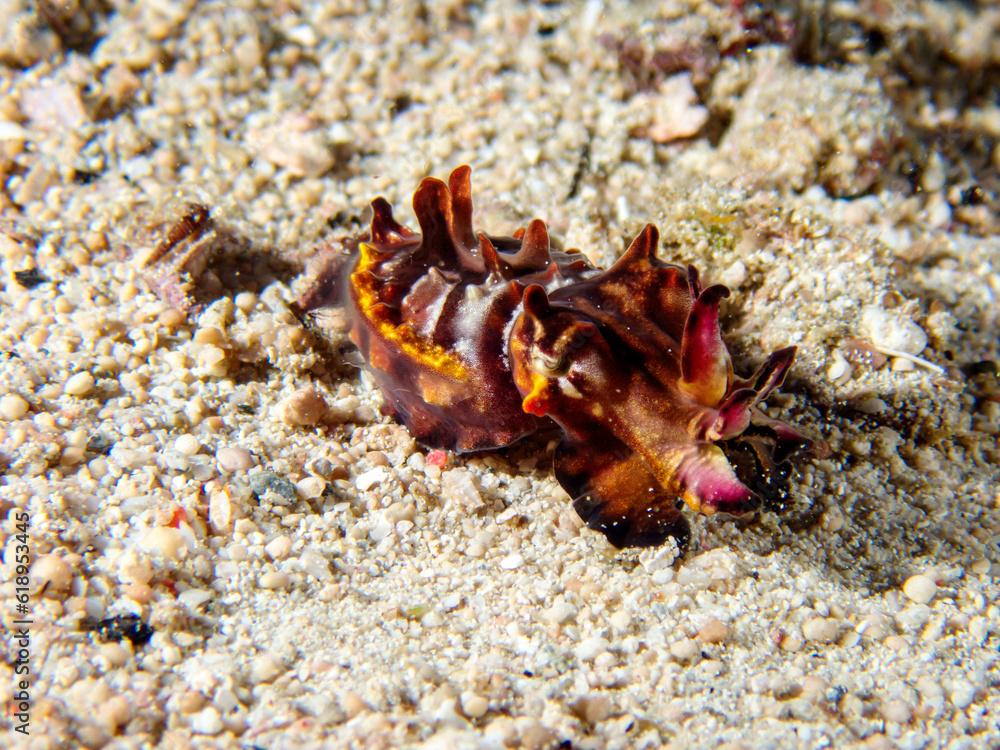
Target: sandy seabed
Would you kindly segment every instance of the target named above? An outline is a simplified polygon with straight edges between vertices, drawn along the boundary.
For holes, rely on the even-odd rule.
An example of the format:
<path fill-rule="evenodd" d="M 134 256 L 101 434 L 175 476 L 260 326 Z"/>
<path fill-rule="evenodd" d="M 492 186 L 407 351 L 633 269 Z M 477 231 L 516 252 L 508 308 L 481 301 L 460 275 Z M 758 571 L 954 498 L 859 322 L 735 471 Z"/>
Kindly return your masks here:
<path fill-rule="evenodd" d="M 38 2 L 0 1 L 0 512 L 4 559 L 0 606 L 7 630 L 0 682 L 4 748 L 748 748 L 1000 748 L 997 322 L 1000 11 L 984 3 L 793 3 L 766 8 L 735 2 L 550 3 Z M 689 547 L 618 551 L 582 525 L 551 473 L 551 448 L 543 440 L 476 457 L 432 453 L 379 413 L 380 397 L 345 340 L 318 340 L 287 308 L 305 287 L 316 250 L 363 231 L 368 201 L 383 194 L 410 225 L 409 197 L 420 179 L 472 164 L 477 227 L 502 235 L 538 216 L 561 241 L 606 266 L 647 221 L 668 239 L 661 253 L 731 287 L 724 329 L 739 372 L 750 372 L 769 350 L 796 343 L 799 358 L 768 410 L 827 442 L 830 456 L 800 463 L 786 508 L 750 519 L 697 518 Z M 19 546 L 29 547 L 30 575 L 18 581 Z"/>

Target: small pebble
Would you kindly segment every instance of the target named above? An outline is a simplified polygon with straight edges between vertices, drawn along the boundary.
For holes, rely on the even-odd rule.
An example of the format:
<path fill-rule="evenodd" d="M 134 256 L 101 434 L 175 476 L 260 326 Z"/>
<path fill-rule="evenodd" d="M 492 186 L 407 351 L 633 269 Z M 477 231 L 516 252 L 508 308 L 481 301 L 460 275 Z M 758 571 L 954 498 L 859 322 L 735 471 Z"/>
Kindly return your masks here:
<path fill-rule="evenodd" d="M 857 410 L 865 414 L 875 415 L 884 413 L 888 408 L 886 402 L 875 396 L 867 398 L 862 398 L 856 401 L 852 402 L 852 406 Z"/>
<path fill-rule="evenodd" d="M 448 453 L 440 449 L 436 449 L 428 452 L 425 460 L 427 465 L 443 468 L 446 464 L 448 459 Z"/>
<path fill-rule="evenodd" d="M 148 584 L 134 583 L 123 585 L 122 590 L 123 595 L 140 604 L 147 604 L 152 600 L 153 592 L 151 587 Z"/>
<path fill-rule="evenodd" d="M 287 169 L 290 174 L 297 176 L 320 177 L 335 164 L 335 155 L 327 142 L 326 133 L 312 120 L 300 115 L 290 115 L 281 122 L 269 127 L 252 130 L 248 135 L 247 141 L 256 159 Z"/>
<path fill-rule="evenodd" d="M 828 686 L 826 681 L 815 675 L 806 675 L 802 681 L 802 696 L 808 700 L 817 701 L 821 699 L 825 694 Z"/>
<path fill-rule="evenodd" d="M 853 630 L 848 630 L 841 636 L 838 642 L 841 647 L 850 649 L 857 645 L 861 640 L 860 634 Z"/>
<path fill-rule="evenodd" d="M 738 289 L 745 282 L 747 275 L 747 270 L 745 265 L 741 260 L 737 260 L 721 272 L 718 281 L 733 289 Z"/>
<path fill-rule="evenodd" d="M 213 345 L 223 345 L 226 341 L 226 335 L 224 331 L 217 326 L 209 325 L 203 325 L 197 329 L 193 338 L 195 343 Z"/>
<path fill-rule="evenodd" d="M 196 690 L 185 690 L 179 697 L 177 701 L 177 708 L 184 714 L 192 714 L 204 708 L 206 701 L 206 697 Z"/>
<path fill-rule="evenodd" d="M 880 613 L 873 613 L 865 616 L 856 628 L 857 632 L 865 637 L 876 641 L 881 640 L 890 634 L 891 630 L 889 618 L 885 615 Z"/>
<path fill-rule="evenodd" d="M 10 421 L 22 418 L 28 412 L 29 406 L 28 402 L 20 396 L 16 394 L 8 394 L 0 398 L 0 418 Z"/>
<path fill-rule="evenodd" d="M 980 558 L 973 562 L 970 567 L 973 573 L 980 576 L 986 575 L 990 572 L 992 565 L 988 559 Z"/>
<path fill-rule="evenodd" d="M 875 733 L 866 738 L 861 746 L 866 750 L 895 750 L 897 746 L 887 737 L 883 734 Z"/>
<path fill-rule="evenodd" d="M 901 652 L 908 648 L 909 642 L 902 636 L 893 634 L 886 637 L 883 642 L 886 648 L 897 652 Z"/>
<path fill-rule="evenodd" d="M 91 373 L 86 371 L 77 373 L 69 378 L 65 383 L 63 389 L 64 393 L 68 395 L 80 397 L 88 395 L 93 391 L 95 384 L 95 379 Z"/>
<path fill-rule="evenodd" d="M 268 556 L 274 560 L 282 559 L 288 556 L 292 547 L 292 541 L 287 535 L 280 535 L 271 540 L 264 549 Z"/>
<path fill-rule="evenodd" d="M 882 716 L 885 720 L 901 724 L 907 724 L 912 718 L 912 709 L 910 705 L 903 700 L 893 699 L 882 704 L 880 712 Z"/>
<path fill-rule="evenodd" d="M 964 680 L 959 680 L 953 683 L 950 696 L 953 704 L 960 709 L 964 709 L 971 705 L 975 698 L 976 692 L 975 686 Z"/>
<path fill-rule="evenodd" d="M 907 315 L 898 310 L 888 310 L 875 306 L 868 306 L 862 312 L 860 323 L 860 331 L 879 349 L 888 349 L 917 355 L 927 346 L 927 334 Z"/>
<path fill-rule="evenodd" d="M 348 719 L 352 719 L 365 711 L 369 710 L 367 703 L 358 695 L 353 692 L 349 691 L 340 696 L 340 704 Z"/>
<path fill-rule="evenodd" d="M 921 185 L 926 193 L 934 193 L 940 191 L 944 187 L 947 176 L 945 161 L 939 152 L 935 151 L 928 156 L 921 178 Z"/>
<path fill-rule="evenodd" d="M 907 579 L 904 583 L 902 588 L 905 595 L 912 601 L 917 603 L 926 604 L 932 600 L 937 590 L 937 586 L 934 580 L 928 576 L 921 574 L 917 574 Z"/>
<path fill-rule="evenodd" d="M 334 479 L 344 479 L 349 476 L 344 465 L 338 460 L 332 461 L 327 458 L 320 457 L 307 462 L 305 468 L 310 474 L 328 481 Z"/>
<path fill-rule="evenodd" d="M 207 589 L 195 588 L 184 590 L 179 594 L 177 598 L 182 605 L 191 610 L 194 610 L 210 601 L 213 597 L 213 593 Z"/>
<path fill-rule="evenodd" d="M 99 654 L 113 667 L 117 668 L 122 666 L 130 659 L 130 652 L 123 646 L 119 643 L 113 642 L 100 644 Z"/>
<path fill-rule="evenodd" d="M 803 635 L 807 640 L 820 643 L 831 643 L 836 637 L 839 630 L 839 624 L 837 620 L 832 618 L 816 617 L 805 622 L 802 627 L 802 631 Z"/>
<path fill-rule="evenodd" d="M 915 370 L 916 366 L 912 360 L 905 358 L 901 358 L 897 357 L 892 359 L 891 368 L 894 372 L 909 372 Z"/>
<path fill-rule="evenodd" d="M 338 601 L 342 596 L 342 589 L 336 584 L 327 584 L 319 591 L 319 599 L 324 602 L 330 603 L 331 602 Z"/>
<path fill-rule="evenodd" d="M 625 632 L 629 630 L 632 624 L 632 618 L 628 611 L 623 609 L 616 612 L 610 617 L 609 622 L 614 629 L 619 632 Z"/>
<path fill-rule="evenodd" d="M 393 530 L 393 525 L 385 515 L 379 514 L 372 526 L 369 532 L 369 537 L 376 543 L 381 541 L 390 535 Z"/>
<path fill-rule="evenodd" d="M 209 497 L 209 504 L 208 515 L 209 521 L 214 531 L 218 533 L 227 533 L 230 529 L 232 525 L 234 517 L 233 504 L 231 496 L 227 488 L 223 488 L 222 490 L 211 493 Z"/>
<path fill-rule="evenodd" d="M 254 684 L 267 683 L 271 682 L 281 674 L 284 670 L 284 666 L 281 661 L 271 654 L 263 653 L 254 658 L 251 664 L 250 677 Z"/>
<path fill-rule="evenodd" d="M 119 695 L 108 698 L 100 702 L 97 708 L 96 717 L 101 724 L 110 732 L 114 733 L 130 719 L 131 711 L 128 699 L 123 696 Z"/>
<path fill-rule="evenodd" d="M 217 710 L 213 706 L 209 706 L 192 715 L 190 721 L 190 726 L 192 731 L 197 734 L 208 735 L 213 736 L 219 734 L 224 728 L 221 718 Z"/>
<path fill-rule="evenodd" d="M 262 471 L 249 475 L 250 490 L 261 500 L 267 499 L 277 505 L 287 505 L 298 501 L 298 492 L 294 484 L 287 479 L 273 472 L 267 471 Z"/>
<path fill-rule="evenodd" d="M 153 576 L 153 567 L 148 558 L 133 551 L 129 551 L 115 560 L 115 568 L 118 579 L 123 583 L 133 583 L 148 584 Z"/>
<path fill-rule="evenodd" d="M 981 646 L 984 645 L 991 631 L 991 627 L 989 619 L 983 616 L 975 616 L 970 621 L 968 627 L 968 631 L 976 644 Z"/>
<path fill-rule="evenodd" d="M 159 324 L 165 328 L 171 330 L 178 328 L 185 321 L 185 317 L 184 313 L 177 309 L 173 308 L 169 308 L 160 313 L 158 320 Z"/>
<path fill-rule="evenodd" d="M 569 620 L 576 615 L 577 609 L 560 597 L 548 608 L 542 612 L 542 618 L 554 625 L 559 625 Z"/>
<path fill-rule="evenodd" d="M 575 649 L 576 656 L 583 661 L 590 661 L 596 658 L 600 654 L 607 650 L 609 646 L 609 642 L 605 639 L 600 637 L 591 637 L 581 642 Z"/>
<path fill-rule="evenodd" d="M 612 707 L 610 699 L 606 695 L 600 694 L 596 694 L 582 697 L 575 702 L 572 707 L 573 712 L 581 719 L 588 724 L 594 725 L 605 720 L 611 715 Z"/>
<path fill-rule="evenodd" d="M 488 700 L 482 696 L 472 692 L 466 691 L 461 694 L 460 699 L 460 703 L 462 711 L 465 715 L 471 718 L 480 718 L 486 714 L 489 706 Z"/>
<path fill-rule="evenodd" d="M 201 447 L 200 443 L 194 435 L 189 434 L 185 434 L 178 437 L 174 442 L 174 449 L 179 453 L 186 456 L 191 456 L 195 455 L 200 451 Z"/>
<path fill-rule="evenodd" d="M 62 451 L 60 457 L 60 463 L 66 466 L 74 466 L 82 462 L 85 457 L 85 448 L 81 446 L 67 446 Z"/>
<path fill-rule="evenodd" d="M 378 450 L 366 452 L 365 459 L 373 466 L 390 466 L 391 464 L 388 457 L 384 451 Z"/>
<path fill-rule="evenodd" d="M 683 662 L 688 662 L 697 658 L 700 653 L 700 648 L 694 639 L 684 638 L 670 644 L 669 649 L 672 656 L 677 660 Z"/>
<path fill-rule="evenodd" d="M 220 448 L 216 451 L 216 459 L 220 468 L 224 471 L 231 473 L 239 471 L 246 471 L 254 465 L 253 458 L 249 451 L 241 448 L 224 446 Z"/>
<path fill-rule="evenodd" d="M 244 313 L 249 313 L 256 305 L 258 300 L 257 295 L 251 292 L 241 292 L 235 296 L 234 301 L 237 307 Z"/>
<path fill-rule="evenodd" d="M 179 648 L 171 644 L 169 644 L 160 648 L 158 652 L 158 658 L 163 664 L 169 667 L 177 664 L 181 661 L 183 657 Z"/>
<path fill-rule="evenodd" d="M 896 614 L 896 622 L 900 628 L 905 633 L 916 633 L 927 625 L 931 616 L 931 610 L 926 604 L 912 603 Z"/>
<path fill-rule="evenodd" d="M 729 629 L 727 625 L 721 621 L 713 618 L 706 622 L 697 633 L 697 639 L 705 643 L 719 643 L 725 640 L 729 633 Z"/>
<path fill-rule="evenodd" d="M 43 589 L 48 593 L 60 593 L 68 591 L 73 577 L 72 570 L 63 558 L 55 554 L 48 554 L 39 558 L 32 564 L 29 575 L 37 590 Z"/>
<path fill-rule="evenodd" d="M 514 553 L 503 558 L 500 562 L 500 567 L 505 570 L 513 570 L 522 566 L 524 562 L 523 556 L 518 553 Z"/>
<path fill-rule="evenodd" d="M 355 487 L 360 491 L 367 491 L 387 480 L 389 473 L 384 467 L 379 466 L 364 472 L 355 478 Z"/>
<path fill-rule="evenodd" d="M 200 346 L 197 352 L 196 359 L 199 368 L 202 374 L 211 377 L 223 377 L 228 373 L 227 354 L 225 350 L 220 347 L 209 344 L 205 344 Z"/>
<path fill-rule="evenodd" d="M 288 575 L 281 571 L 269 571 L 261 576 L 259 580 L 260 587 L 266 589 L 284 589 L 289 586 L 290 580 Z"/>
<path fill-rule="evenodd" d="M 315 499 L 320 497 L 326 489 L 327 485 L 326 481 L 320 477 L 316 476 L 308 476 L 297 482 L 296 487 L 300 495 L 306 499 Z"/>
<path fill-rule="evenodd" d="M 486 505 L 477 486 L 473 474 L 468 470 L 460 467 L 443 472 L 441 476 L 441 495 L 446 504 L 457 507 L 467 512 L 472 512 Z"/>
<path fill-rule="evenodd" d="M 143 536 L 140 543 L 141 547 L 150 553 L 159 555 L 169 560 L 177 560 L 186 548 L 184 537 L 178 529 L 171 527 L 165 526 L 151 529 Z"/>
<path fill-rule="evenodd" d="M 718 677 L 725 670 L 725 666 L 722 661 L 715 659 L 706 659 L 698 664 L 698 670 L 703 676 L 711 678 L 712 677 Z"/>
<path fill-rule="evenodd" d="M 675 140 L 692 136 L 700 130 L 709 117 L 708 110 L 700 105 L 698 97 L 693 85 L 691 72 L 683 72 L 668 78 L 658 85 L 656 95 L 642 95 L 641 109 L 649 113 L 652 120 L 647 129 L 648 137 L 656 143 L 667 143 Z"/>
<path fill-rule="evenodd" d="M 278 407 L 278 414 L 280 419 L 288 424 L 296 426 L 312 426 L 324 421 L 329 411 L 329 406 L 321 393 L 311 386 L 300 389 L 280 403 Z"/>
<path fill-rule="evenodd" d="M 525 750 L 547 750 L 561 745 L 557 733 L 537 720 L 529 717 L 525 717 L 518 721 L 519 737 L 516 741 L 507 740 L 504 746 L 521 748 Z"/>
<path fill-rule="evenodd" d="M 846 378 L 851 372 L 851 366 L 847 359 L 838 351 L 834 350 L 830 356 L 830 363 L 827 370 L 827 376 L 829 380 L 836 382 Z"/>

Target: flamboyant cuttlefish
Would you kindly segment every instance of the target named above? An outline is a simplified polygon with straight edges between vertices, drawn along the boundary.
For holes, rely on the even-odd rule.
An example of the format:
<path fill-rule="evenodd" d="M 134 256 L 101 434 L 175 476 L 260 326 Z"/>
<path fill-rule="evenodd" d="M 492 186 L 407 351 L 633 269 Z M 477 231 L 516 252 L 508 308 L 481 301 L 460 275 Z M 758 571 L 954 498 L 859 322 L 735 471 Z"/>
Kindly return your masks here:
<path fill-rule="evenodd" d="M 462 165 L 445 181 L 424 178 L 412 199 L 420 234 L 397 223 L 386 200 L 375 199 L 370 232 L 352 244 L 353 264 L 342 274 L 335 260 L 294 306 L 305 317 L 327 306 L 347 304 L 352 336 L 383 392 L 387 408 L 421 443 L 461 451 L 494 450 L 556 423 L 563 432 L 554 456 L 556 477 L 589 527 L 601 531 L 616 547 L 656 545 L 673 536 L 682 545 L 690 532 L 680 509 L 683 503 L 702 513 L 744 513 L 756 508 L 780 464 L 811 441 L 788 425 L 765 416 L 758 404 L 781 384 L 796 352 L 793 346 L 773 352 L 750 378 L 736 377 L 720 333 L 719 304 L 730 293 L 724 285 L 702 286 L 697 271 L 657 259 L 658 230 L 648 224 L 611 268 L 596 270 L 578 250 L 552 250 L 544 222 L 535 220 L 509 237 L 473 232 L 470 168 Z"/>

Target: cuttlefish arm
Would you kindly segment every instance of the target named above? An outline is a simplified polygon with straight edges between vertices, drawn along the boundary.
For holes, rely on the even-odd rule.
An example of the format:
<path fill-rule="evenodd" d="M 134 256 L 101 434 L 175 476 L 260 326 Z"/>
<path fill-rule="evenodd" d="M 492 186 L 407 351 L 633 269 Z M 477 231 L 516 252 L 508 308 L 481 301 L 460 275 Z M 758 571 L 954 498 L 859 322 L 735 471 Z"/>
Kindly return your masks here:
<path fill-rule="evenodd" d="M 644 343 L 638 348 L 577 299 L 550 300 L 540 285 L 525 289 L 522 311 L 512 329 L 509 346 L 513 373 L 526 412 L 555 420 L 565 431 L 555 457 L 556 477 L 571 496 L 578 513 L 590 527 L 602 531 L 615 546 L 645 546 L 659 544 L 668 536 L 685 540 L 688 526 L 678 509 L 682 503 L 701 513 L 746 513 L 759 507 L 761 499 L 736 473 L 721 446 L 741 438 L 752 427 L 755 432 L 754 448 L 771 461 L 776 447 L 808 444 L 809 440 L 785 424 L 765 417 L 758 406 L 782 382 L 794 358 L 794 347 L 774 352 L 750 379 L 736 379 L 719 329 L 718 304 L 729 293 L 723 286 L 700 287 L 695 271 L 688 269 L 689 304 L 676 312 L 686 314 L 680 345 L 669 345 L 670 335 L 665 331 L 634 338 Z M 675 363 L 668 367 L 650 365 L 649 341 L 668 341 L 658 360 L 673 358 Z M 614 298 L 606 288 L 599 304 L 605 316 L 613 314 Z M 630 322 L 637 331 L 650 324 L 648 317 Z M 599 276 L 591 286 L 601 289 Z M 762 441 L 757 433 L 767 433 L 768 439 Z"/>
<path fill-rule="evenodd" d="M 615 547 L 635 547 L 656 546 L 673 537 L 681 547 L 689 538 L 689 524 L 680 511 L 674 493 L 666 492 L 646 465 L 644 459 L 620 442 L 605 440 L 599 444 L 564 438 L 556 448 L 555 463 L 556 478 L 573 499 L 574 508 L 589 528 L 602 532 Z"/>

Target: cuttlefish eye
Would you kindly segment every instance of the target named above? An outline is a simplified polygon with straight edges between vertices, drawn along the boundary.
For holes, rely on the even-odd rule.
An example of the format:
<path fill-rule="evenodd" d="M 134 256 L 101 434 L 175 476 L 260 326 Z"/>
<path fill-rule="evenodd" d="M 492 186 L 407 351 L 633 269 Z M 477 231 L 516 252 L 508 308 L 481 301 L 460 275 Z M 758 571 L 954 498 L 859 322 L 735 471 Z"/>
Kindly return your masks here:
<path fill-rule="evenodd" d="M 548 347 L 543 346 L 543 342 L 536 342 L 532 349 L 531 356 L 532 367 L 538 374 L 555 378 L 565 376 L 569 371 L 573 363 L 573 355 L 583 348 L 592 338 L 596 330 L 593 325 L 581 322 L 574 322 L 562 331 Z"/>
<path fill-rule="evenodd" d="M 569 367 L 569 361 L 567 357 L 556 354 L 548 354 L 536 346 L 531 353 L 531 365 L 533 370 L 539 374 L 548 377 L 557 378 L 567 374 Z"/>

